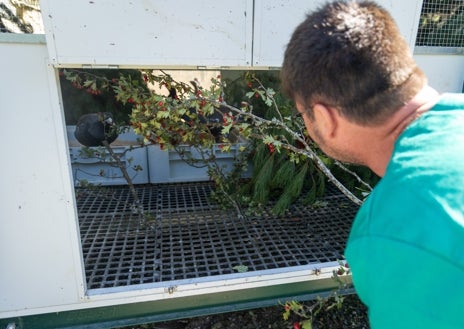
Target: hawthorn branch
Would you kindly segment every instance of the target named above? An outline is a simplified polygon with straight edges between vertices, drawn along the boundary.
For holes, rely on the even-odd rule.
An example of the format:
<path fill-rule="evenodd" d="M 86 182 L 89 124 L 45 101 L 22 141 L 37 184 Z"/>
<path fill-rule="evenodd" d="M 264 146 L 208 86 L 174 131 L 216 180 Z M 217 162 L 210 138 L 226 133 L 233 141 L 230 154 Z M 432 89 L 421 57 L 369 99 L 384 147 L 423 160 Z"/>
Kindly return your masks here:
<path fill-rule="evenodd" d="M 352 175 L 357 181 L 359 183 L 366 187 L 369 190 L 367 191 L 371 191 L 373 190 L 371 186 L 360 178 L 356 173 L 349 169 L 339 161 L 335 161 L 335 165 L 339 166 L 338 167 Z"/>
<path fill-rule="evenodd" d="M 232 106 L 222 101 L 202 96 L 198 93 L 192 94 L 192 88 L 186 84 L 175 81 L 171 76 L 162 71 L 165 76 L 158 76 L 150 75 L 150 79 L 159 82 L 168 82 L 176 86 L 180 86 L 185 92 L 190 94 L 190 97 L 182 101 L 178 99 L 173 108 L 190 108 L 190 103 L 198 101 L 206 101 L 213 105 L 216 109 L 221 108 L 225 108 L 239 115 L 251 120 L 251 126 L 257 129 L 260 133 L 252 135 L 261 139 L 266 135 L 266 129 L 275 128 L 280 129 L 304 146 L 303 148 L 298 148 L 291 143 L 282 135 L 280 141 L 271 135 L 268 136 L 275 141 L 275 147 L 286 149 L 296 154 L 299 154 L 310 159 L 325 176 L 346 196 L 353 202 L 359 206 L 363 202 L 350 191 L 335 177 L 313 149 L 308 143 L 304 136 L 304 130 L 298 123 L 296 129 L 289 127 L 284 121 L 289 119 L 283 117 L 279 107 L 273 95 L 258 79 L 254 78 L 258 83 L 260 90 L 264 91 L 266 99 L 271 101 L 273 107 L 277 114 L 278 118 L 266 119 L 256 115 L 249 111 Z M 116 94 L 122 93 L 127 94 L 135 94 L 141 96 L 149 97 L 151 93 L 126 83 L 125 79 L 116 82 L 88 73 L 84 74 L 80 71 L 72 70 L 73 74 L 86 76 L 95 80 L 99 79 L 104 82 L 112 86 Z M 118 156 L 108 146 L 108 150 L 118 164 L 130 186 L 138 211 L 142 214 L 138 200 L 130 178 L 125 170 L 125 164 L 121 162 Z M 335 165 L 336 165 L 351 175 L 361 184 L 365 186 L 369 191 L 373 189 L 366 183 L 355 173 L 336 160 Z M 119 84 L 123 82 L 122 86 Z"/>
<path fill-rule="evenodd" d="M 115 160 L 117 165 L 121 171 L 124 177 L 128 184 L 129 188 L 134 200 L 134 205 L 133 203 L 134 211 L 145 221 L 145 216 L 143 208 L 132 180 L 130 176 L 127 171 L 126 165 L 121 159 L 119 155 L 114 152 L 114 151 L 105 139 L 102 143 L 109 153 L 111 157 Z"/>
<path fill-rule="evenodd" d="M 348 198 L 357 205 L 361 205 L 363 201 L 358 198 L 350 191 L 334 176 L 330 170 L 318 156 L 302 136 L 301 134 L 297 133 L 291 129 L 281 121 L 277 120 L 268 120 L 237 108 L 221 102 L 221 105 L 241 115 L 251 118 L 255 124 L 259 123 L 255 126 L 259 127 L 263 125 L 269 126 L 278 127 L 290 134 L 293 138 L 301 143 L 304 147 L 304 149 L 299 148 L 287 143 L 282 143 L 280 146 L 297 154 L 300 154 L 312 160 L 318 168 L 328 179 L 332 183 Z M 348 170 L 346 167 L 342 166 L 341 168 L 356 176 L 358 180 L 363 181 L 356 174 Z M 370 187 L 366 182 L 365 184 Z"/>

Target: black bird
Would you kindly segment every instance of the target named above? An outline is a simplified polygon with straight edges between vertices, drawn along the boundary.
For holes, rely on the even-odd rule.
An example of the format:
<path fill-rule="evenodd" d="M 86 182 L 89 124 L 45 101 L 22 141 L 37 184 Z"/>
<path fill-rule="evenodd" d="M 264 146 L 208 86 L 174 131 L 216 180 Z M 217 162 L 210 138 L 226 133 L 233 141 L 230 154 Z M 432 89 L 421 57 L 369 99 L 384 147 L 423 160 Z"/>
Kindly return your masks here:
<path fill-rule="evenodd" d="M 74 134 L 77 140 L 83 145 L 88 147 L 103 146 L 103 141 L 107 141 L 109 145 L 119 136 L 114 125 L 113 115 L 109 112 L 99 112 L 97 113 L 91 113 L 82 115 L 78 120 Z"/>

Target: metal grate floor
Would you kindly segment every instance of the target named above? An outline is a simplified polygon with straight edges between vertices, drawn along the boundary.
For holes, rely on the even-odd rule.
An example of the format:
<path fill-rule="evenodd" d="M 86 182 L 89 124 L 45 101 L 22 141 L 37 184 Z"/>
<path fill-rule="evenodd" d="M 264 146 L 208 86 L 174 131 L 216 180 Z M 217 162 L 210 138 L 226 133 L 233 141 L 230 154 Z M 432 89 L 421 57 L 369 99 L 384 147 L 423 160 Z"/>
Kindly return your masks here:
<path fill-rule="evenodd" d="M 278 217 L 268 214 L 241 219 L 231 210 L 222 210 L 208 199 L 213 186 L 207 182 L 146 185 L 135 187 L 145 209 L 153 218 L 152 226 L 139 225 L 138 216 L 133 213 L 130 206 L 132 197 L 127 186 L 107 187 L 103 189 L 77 189 L 77 201 L 87 285 L 89 289 L 105 288 L 236 273 L 235 266 L 246 266 L 248 272 L 334 261 L 341 259 L 350 227 L 357 208 L 335 189 L 328 192 L 321 207 L 315 209 L 299 205 L 293 206 L 285 216 Z"/>

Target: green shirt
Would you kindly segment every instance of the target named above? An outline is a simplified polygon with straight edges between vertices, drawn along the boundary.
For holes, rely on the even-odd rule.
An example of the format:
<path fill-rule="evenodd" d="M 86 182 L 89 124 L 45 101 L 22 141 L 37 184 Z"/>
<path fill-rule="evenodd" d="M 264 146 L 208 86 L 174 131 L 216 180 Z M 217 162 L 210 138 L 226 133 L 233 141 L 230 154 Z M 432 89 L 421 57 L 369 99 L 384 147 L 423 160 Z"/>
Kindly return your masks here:
<path fill-rule="evenodd" d="M 345 255 L 351 268 L 356 291 L 369 310 L 369 317 L 372 329 L 431 328 L 435 329 L 464 328 L 464 94 L 444 94 L 436 105 L 412 123 L 399 137 L 384 176 L 364 203 L 356 216 L 348 241 Z"/>

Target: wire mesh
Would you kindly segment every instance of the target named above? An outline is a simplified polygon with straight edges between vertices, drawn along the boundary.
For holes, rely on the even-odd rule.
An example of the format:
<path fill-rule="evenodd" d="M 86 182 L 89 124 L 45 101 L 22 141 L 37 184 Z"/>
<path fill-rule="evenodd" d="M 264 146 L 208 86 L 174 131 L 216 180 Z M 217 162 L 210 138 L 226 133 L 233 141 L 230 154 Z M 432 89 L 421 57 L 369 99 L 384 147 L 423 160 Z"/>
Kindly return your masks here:
<path fill-rule="evenodd" d="M 137 186 L 137 192 L 150 221 L 149 225 L 140 225 L 138 216 L 133 213 L 131 206 L 132 198 L 127 187 L 119 186 L 100 189 L 77 188 L 77 201 L 86 278 L 88 288 L 93 289 L 206 277 L 236 273 L 238 267 L 245 268 L 247 272 L 329 262 L 341 259 L 350 227 L 357 208 L 334 190 L 330 190 L 319 207 L 295 205 L 283 216 L 278 217 L 266 212 L 243 218 L 229 208 L 225 210 L 210 201 L 209 196 L 213 187 L 209 182 Z"/>
<path fill-rule="evenodd" d="M 449 47 L 464 47 L 464 0 L 424 0 L 422 6 L 421 15 L 416 42 L 416 46 Z"/>

